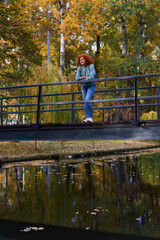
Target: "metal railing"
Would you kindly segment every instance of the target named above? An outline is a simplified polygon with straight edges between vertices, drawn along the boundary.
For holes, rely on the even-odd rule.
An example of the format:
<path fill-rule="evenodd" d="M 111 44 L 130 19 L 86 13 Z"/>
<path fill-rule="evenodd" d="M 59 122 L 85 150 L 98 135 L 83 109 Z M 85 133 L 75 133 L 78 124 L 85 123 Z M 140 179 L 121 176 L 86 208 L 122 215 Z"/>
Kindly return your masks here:
<path fill-rule="evenodd" d="M 112 105 L 97 107 L 93 106 L 93 110 L 103 110 L 103 122 L 104 120 L 104 110 L 108 109 L 129 108 L 134 108 L 135 120 L 135 125 L 139 125 L 139 108 L 144 107 L 157 107 L 157 119 L 160 119 L 159 106 L 159 98 L 160 100 L 159 90 L 160 86 L 151 86 L 139 87 L 138 80 L 155 77 L 160 77 L 160 73 L 156 74 L 138 75 L 119 77 L 108 78 L 91 80 L 87 82 L 105 82 L 121 80 L 122 81 L 130 80 L 134 80 L 134 86 L 128 88 L 110 89 L 98 90 L 94 93 L 102 95 L 110 92 L 114 93 L 125 91 L 133 91 L 132 97 L 108 98 L 95 100 L 85 101 L 81 100 L 79 101 L 75 101 L 75 95 L 82 93 L 80 92 L 57 93 L 49 94 L 42 94 L 42 89 L 46 87 L 54 86 L 58 85 L 77 84 L 85 82 L 86 81 L 80 81 L 64 82 L 41 84 L 29 85 L 5 87 L 1 87 L 0 91 L 7 91 L 9 90 L 14 92 L 15 89 L 37 88 L 39 94 L 33 95 L 16 96 L 2 97 L 0 99 L 0 104 L 1 126 L 5 125 L 4 124 L 4 120 L 3 116 L 11 114 L 19 114 L 36 113 L 36 124 L 38 128 L 40 124 L 41 113 L 60 111 L 71 111 L 71 122 L 74 123 L 74 115 L 75 111 L 84 110 L 83 106 L 81 107 L 75 107 L 76 104 L 84 104 L 85 102 L 100 103 L 110 103 L 117 102 L 115 103 L 130 101 L 134 103 L 127 105 Z M 71 101 L 51 102 L 42 102 L 42 98 L 56 96 L 66 96 L 71 95 Z M 33 99 L 33 98 L 37 99 L 37 103 L 17 104 L 7 104 L 7 100 L 20 99 L 27 99 L 25 98 Z M 144 96 L 139 97 L 139 90 L 149 90 L 156 89 L 158 95 Z M 40 108 L 51 105 L 49 106 L 68 105 L 72 106 L 68 108 L 50 109 L 45 110 Z M 4 109 L 13 108 L 17 108 L 21 109 L 23 107 L 36 107 L 35 110 L 4 111 Z M 158 101 L 155 103 L 140 104 L 139 101 L 144 100 L 150 100 L 155 99 Z"/>

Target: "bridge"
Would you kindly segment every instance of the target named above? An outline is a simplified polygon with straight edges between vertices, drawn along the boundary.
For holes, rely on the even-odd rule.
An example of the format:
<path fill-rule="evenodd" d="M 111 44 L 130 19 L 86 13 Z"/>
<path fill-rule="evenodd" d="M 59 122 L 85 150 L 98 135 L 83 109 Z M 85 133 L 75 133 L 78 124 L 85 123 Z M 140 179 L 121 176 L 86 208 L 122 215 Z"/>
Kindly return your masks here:
<path fill-rule="evenodd" d="M 91 100 L 93 107 L 93 116 L 96 111 L 99 120 L 93 123 L 83 123 L 81 118 L 84 110 L 83 105 L 85 101 L 81 100 L 81 91 L 74 91 L 74 86 L 85 81 L 76 82 L 78 81 L 49 83 L 43 84 L 13 86 L 0 88 L 1 95 L 0 100 L 0 141 L 46 141 L 51 140 L 56 141 L 61 140 L 104 140 L 137 139 L 160 139 L 160 105 L 159 103 L 160 97 L 159 93 L 160 87 L 157 83 L 159 82 L 160 73 L 155 74 L 138 75 L 98 79 L 96 81 L 99 86 L 95 93 L 93 101 Z M 156 114 L 156 119 L 151 119 L 143 120 L 142 115 L 144 108 L 146 113 L 152 113 Z M 70 86 L 67 92 L 61 91 L 65 85 Z M 110 117 L 117 112 L 118 119 L 115 120 Z M 66 117 L 66 121 L 60 117 L 62 114 Z M 116 88 L 117 84 L 120 88 Z M 93 82 L 93 79 L 88 82 Z M 60 93 L 57 89 L 60 89 Z"/>

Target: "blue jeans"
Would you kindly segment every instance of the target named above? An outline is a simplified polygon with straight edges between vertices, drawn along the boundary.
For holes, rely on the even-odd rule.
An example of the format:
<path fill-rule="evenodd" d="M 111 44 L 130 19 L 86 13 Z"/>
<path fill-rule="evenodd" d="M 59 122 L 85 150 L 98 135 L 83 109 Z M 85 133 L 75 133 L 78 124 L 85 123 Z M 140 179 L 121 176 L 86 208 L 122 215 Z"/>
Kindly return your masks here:
<path fill-rule="evenodd" d="M 94 93 L 96 88 L 96 84 L 89 86 L 84 86 L 84 83 L 83 85 L 82 83 L 81 88 L 83 99 L 84 101 L 88 101 L 92 99 Z M 86 116 L 86 118 L 87 118 L 91 117 L 92 119 L 92 104 L 90 103 L 84 103 L 84 108 Z"/>

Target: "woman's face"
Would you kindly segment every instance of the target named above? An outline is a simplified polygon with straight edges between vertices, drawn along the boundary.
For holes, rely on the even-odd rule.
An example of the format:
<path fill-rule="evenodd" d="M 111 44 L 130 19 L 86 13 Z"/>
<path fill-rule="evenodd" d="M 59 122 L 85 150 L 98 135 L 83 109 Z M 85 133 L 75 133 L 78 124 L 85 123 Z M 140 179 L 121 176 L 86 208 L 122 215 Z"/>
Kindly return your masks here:
<path fill-rule="evenodd" d="M 82 56 L 80 59 L 80 63 L 82 66 L 85 65 L 86 62 L 84 58 Z"/>

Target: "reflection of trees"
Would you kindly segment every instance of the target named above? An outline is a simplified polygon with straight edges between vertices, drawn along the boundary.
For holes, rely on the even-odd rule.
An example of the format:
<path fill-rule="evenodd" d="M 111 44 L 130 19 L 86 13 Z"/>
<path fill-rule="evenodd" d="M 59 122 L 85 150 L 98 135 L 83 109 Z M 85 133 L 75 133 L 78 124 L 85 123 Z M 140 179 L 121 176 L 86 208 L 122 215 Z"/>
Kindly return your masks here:
<path fill-rule="evenodd" d="M 74 187 L 75 179 L 75 167 L 73 165 L 67 164 L 66 165 L 66 169 L 67 173 L 66 180 L 66 194 L 69 190 L 69 187 L 71 178 L 71 174 L 73 174 L 73 179 L 72 183 L 74 184 L 72 184 Z"/>
<path fill-rule="evenodd" d="M 160 199 L 160 184 L 159 186 L 155 186 L 144 182 L 143 179 L 143 175 L 141 175 L 142 169 L 140 169 L 138 164 L 139 160 L 138 157 L 133 157 L 132 159 L 128 157 L 122 158 L 124 159 L 118 158 L 116 161 L 112 162 L 112 167 L 115 178 L 117 189 L 118 201 L 120 206 L 123 207 L 124 201 L 124 199 L 127 199 L 126 205 L 130 206 L 130 210 L 134 213 L 135 213 L 135 201 L 137 202 L 144 201 L 143 196 L 147 196 L 147 202 L 153 210 L 156 203 L 157 207 Z M 152 170 L 154 173 L 153 168 L 155 168 L 153 161 L 152 163 Z M 148 211 L 147 208 L 146 211 Z"/>
<path fill-rule="evenodd" d="M 18 167 L 16 169 L 16 174 L 17 188 L 17 196 L 18 206 L 19 208 L 20 198 L 23 186 L 22 179 L 21 169 L 22 168 Z"/>
<path fill-rule="evenodd" d="M 60 180 L 60 168 L 59 164 L 57 164 L 54 166 L 55 172 L 55 177 L 57 186 L 58 184 L 58 183 Z"/>
<path fill-rule="evenodd" d="M 89 198 L 91 197 L 93 201 L 93 206 L 95 201 L 95 196 L 94 181 L 94 174 L 92 174 L 91 169 L 91 163 L 89 162 L 85 162 L 84 165 L 85 165 L 86 175 L 88 180 L 88 184 L 87 185 L 89 186 L 84 186 L 87 188 L 88 192 L 88 198 Z"/>
<path fill-rule="evenodd" d="M 103 193 L 105 191 L 105 164 L 103 160 Z M 103 195 L 104 195 L 105 194 L 103 194 Z"/>
<path fill-rule="evenodd" d="M 3 183 L 4 188 L 6 188 L 8 184 L 8 171 L 9 170 L 5 169 L 5 175 Z"/>
<path fill-rule="evenodd" d="M 47 183 L 48 197 L 50 196 L 51 181 L 51 166 L 47 166 Z"/>
<path fill-rule="evenodd" d="M 156 186 L 150 184 L 146 184 L 143 180 L 143 170 L 139 166 L 139 157 L 124 157 L 122 158 L 117 158 L 115 162 L 114 160 L 111 164 L 114 175 L 117 188 L 117 192 L 118 206 L 116 218 L 119 219 L 119 227 L 123 229 L 125 225 L 125 230 L 133 228 L 137 228 L 137 233 L 143 229 L 143 234 L 147 235 L 153 232 L 159 232 L 157 225 L 160 214 L 158 203 L 160 202 L 160 185 Z M 152 160 L 152 170 L 156 167 Z M 114 222 L 112 226 L 117 226 Z M 135 223 L 135 219 L 137 219 L 137 224 Z"/>
<path fill-rule="evenodd" d="M 4 180 L 2 182 L 1 199 L 1 200 L 5 205 L 5 207 L 7 202 L 6 199 L 6 195 L 7 195 L 6 191 L 8 184 L 8 171 L 6 168 L 4 171 Z M 3 175 L 3 172 L 0 173 Z"/>
<path fill-rule="evenodd" d="M 153 219 L 155 214 L 155 209 L 158 209 L 159 205 L 160 185 L 154 186 L 144 183 L 139 168 L 137 157 L 133 159 L 126 157 L 122 159 L 118 158 L 108 164 L 108 161 L 85 161 L 82 163 L 75 163 L 55 164 L 52 166 L 46 166 L 26 167 L 26 172 L 24 168 L 13 168 L 3 172 L 3 180 L 6 184 L 6 188 L 1 186 L 1 190 L 5 191 L 7 203 L 9 198 L 13 201 L 10 209 L 1 197 L 1 202 L 5 208 L 0 209 L 0 214 L 7 212 L 6 216 L 17 218 L 22 221 L 25 216 L 25 220 L 37 222 L 45 222 L 58 225 L 85 227 L 87 225 L 94 228 L 100 226 L 105 229 L 109 226 L 118 227 L 123 225 L 124 218 L 120 220 L 120 225 L 118 220 L 119 216 L 125 216 L 126 220 L 126 227 L 131 224 L 132 213 L 142 212 L 146 214 L 146 220 L 149 214 Z M 93 211 L 101 205 L 101 210 L 95 215 L 89 214 Z M 23 186 L 24 178 L 27 183 Z M 118 197 L 118 208 L 117 205 L 117 195 Z M 19 211 L 16 210 L 19 205 Z M 142 210 L 139 210 L 140 206 Z"/>
<path fill-rule="evenodd" d="M 139 159 L 138 163 L 139 165 L 139 169 L 141 169 L 142 177 L 142 179 L 144 183 L 148 183 L 155 186 L 160 184 L 160 166 L 159 162 L 160 162 L 159 154 L 155 154 L 151 155 L 150 157 L 150 155 L 146 157 L 144 154 L 144 156 L 140 156 Z"/>
<path fill-rule="evenodd" d="M 34 198 L 35 196 L 36 203 L 38 203 L 38 209 L 40 217 L 40 219 L 43 219 L 45 214 L 44 203 L 42 198 L 41 197 L 41 186 L 38 185 L 39 181 L 38 183 L 38 177 L 37 179 L 38 175 L 38 167 L 35 167 L 34 170 L 34 183 L 32 181 L 32 184 L 34 184 L 34 188 L 35 193 Z M 36 206 L 35 210 L 37 208 Z"/>
<path fill-rule="evenodd" d="M 112 167 L 115 177 L 115 179 L 117 186 L 118 201 L 120 205 L 121 206 L 124 200 L 124 196 L 126 196 L 127 202 L 127 203 L 132 211 L 133 212 L 135 212 L 135 208 L 134 199 L 139 200 L 141 192 L 141 185 L 142 183 L 140 177 L 138 168 L 136 163 L 138 159 L 134 159 L 134 163 L 132 162 L 133 163 L 129 162 L 132 161 L 129 157 L 124 157 L 122 162 L 122 158 L 118 158 L 117 160 L 112 163 Z"/>

